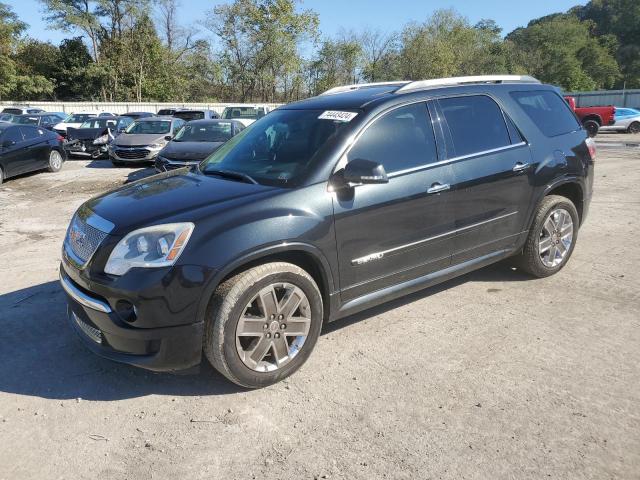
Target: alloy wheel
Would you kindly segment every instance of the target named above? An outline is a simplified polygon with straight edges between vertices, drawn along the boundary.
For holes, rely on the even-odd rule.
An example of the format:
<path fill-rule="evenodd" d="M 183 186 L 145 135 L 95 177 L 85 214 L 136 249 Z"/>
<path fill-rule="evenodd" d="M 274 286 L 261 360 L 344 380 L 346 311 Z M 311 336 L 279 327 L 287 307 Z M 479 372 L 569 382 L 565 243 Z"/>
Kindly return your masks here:
<path fill-rule="evenodd" d="M 563 208 L 558 208 L 551 211 L 544 222 L 538 245 L 539 255 L 542 262 L 546 267 L 553 268 L 561 264 L 568 253 L 571 247 L 573 240 L 573 221 L 569 212 Z"/>
<path fill-rule="evenodd" d="M 62 164 L 62 157 L 58 151 L 54 150 L 52 150 L 50 154 L 50 161 L 49 161 L 51 169 L 57 170 L 61 168 Z"/>
<path fill-rule="evenodd" d="M 248 302 L 239 319 L 236 330 L 236 349 L 241 360 L 250 369 L 259 372 L 271 372 L 283 367 L 293 360 L 303 346 L 309 333 L 311 322 L 311 309 L 307 297 L 300 288 L 290 283 L 273 283 L 263 288 Z"/>

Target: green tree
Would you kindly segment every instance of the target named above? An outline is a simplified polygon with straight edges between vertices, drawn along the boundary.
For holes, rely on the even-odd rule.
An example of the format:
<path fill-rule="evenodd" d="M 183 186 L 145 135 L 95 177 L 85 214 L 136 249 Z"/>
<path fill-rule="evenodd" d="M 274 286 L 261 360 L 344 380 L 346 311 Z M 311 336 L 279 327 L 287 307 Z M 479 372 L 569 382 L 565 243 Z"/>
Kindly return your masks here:
<path fill-rule="evenodd" d="M 611 36 L 596 37 L 591 34 L 592 22 L 582 21 L 571 14 L 557 14 L 531 22 L 526 28 L 518 29 L 509 34 L 507 39 L 515 45 L 519 62 L 527 71 L 545 82 L 556 84 L 568 90 L 589 90 L 599 88 L 610 88 L 619 76 L 619 69 L 613 54 L 616 46 L 616 39 Z"/>

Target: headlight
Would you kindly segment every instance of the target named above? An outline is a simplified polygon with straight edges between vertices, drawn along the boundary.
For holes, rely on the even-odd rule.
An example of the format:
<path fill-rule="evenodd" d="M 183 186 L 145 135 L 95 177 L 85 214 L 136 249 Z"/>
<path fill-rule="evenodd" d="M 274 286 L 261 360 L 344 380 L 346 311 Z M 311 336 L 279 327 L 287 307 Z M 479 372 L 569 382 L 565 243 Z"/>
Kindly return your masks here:
<path fill-rule="evenodd" d="M 133 267 L 148 268 L 155 268 L 173 265 L 179 257 L 186 245 L 194 228 L 194 223 L 175 223 L 154 226 L 141 229 L 131 232 L 120 241 L 113 250 L 105 266 L 105 273 L 118 276 L 123 275 Z"/>
<path fill-rule="evenodd" d="M 108 143 L 109 141 L 109 135 L 105 134 L 95 139 L 93 142 L 94 145 L 103 145 Z"/>
<path fill-rule="evenodd" d="M 147 146 L 151 149 L 159 149 L 164 147 L 164 144 L 160 143 L 152 143 L 154 144 L 150 144 Z"/>

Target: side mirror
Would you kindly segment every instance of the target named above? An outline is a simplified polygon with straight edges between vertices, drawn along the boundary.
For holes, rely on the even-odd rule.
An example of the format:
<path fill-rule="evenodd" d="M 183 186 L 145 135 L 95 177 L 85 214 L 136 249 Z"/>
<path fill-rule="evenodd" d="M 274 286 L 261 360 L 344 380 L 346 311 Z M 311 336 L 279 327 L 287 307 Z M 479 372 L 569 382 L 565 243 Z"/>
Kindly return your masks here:
<path fill-rule="evenodd" d="M 11 140 L 6 140 L 1 143 L 2 148 L 9 148 L 15 145 L 16 143 L 15 141 Z"/>
<path fill-rule="evenodd" d="M 346 182 L 353 184 L 379 184 L 388 183 L 388 178 L 383 165 L 373 161 L 358 158 L 348 162 L 344 170 L 343 177 Z"/>
<path fill-rule="evenodd" d="M 167 135 L 163 138 L 166 139 L 164 140 L 171 141 L 173 137 L 171 136 L 173 135 Z"/>

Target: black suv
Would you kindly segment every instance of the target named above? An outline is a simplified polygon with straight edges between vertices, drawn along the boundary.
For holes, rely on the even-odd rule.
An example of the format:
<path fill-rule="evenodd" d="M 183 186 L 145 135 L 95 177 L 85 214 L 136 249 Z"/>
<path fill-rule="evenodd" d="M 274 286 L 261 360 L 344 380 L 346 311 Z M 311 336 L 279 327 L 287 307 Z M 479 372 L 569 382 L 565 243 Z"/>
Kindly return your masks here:
<path fill-rule="evenodd" d="M 176 370 L 199 364 L 202 350 L 216 369 L 236 384 L 256 388 L 279 381 L 298 369 L 310 355 L 323 324 L 515 255 L 522 269 L 540 278 L 560 271 L 571 255 L 591 198 L 595 150 L 579 122 L 555 89 L 530 77 L 491 76 L 337 87 L 325 94 L 276 109 L 227 142 L 198 166 L 171 171 L 127 185 L 86 202 L 73 216 L 63 247 L 61 282 L 68 295 L 70 322 L 91 350 L 108 358 L 154 370 Z"/>

